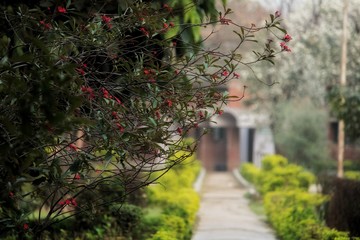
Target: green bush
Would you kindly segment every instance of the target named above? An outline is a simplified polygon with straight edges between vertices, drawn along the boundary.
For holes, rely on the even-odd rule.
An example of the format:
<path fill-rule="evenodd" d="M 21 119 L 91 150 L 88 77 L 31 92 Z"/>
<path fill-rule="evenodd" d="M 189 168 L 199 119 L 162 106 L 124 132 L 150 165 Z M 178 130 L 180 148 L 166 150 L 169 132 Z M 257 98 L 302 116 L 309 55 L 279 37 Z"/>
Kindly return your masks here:
<path fill-rule="evenodd" d="M 252 164 L 247 163 L 242 165 L 240 169 L 240 173 L 250 182 L 254 184 L 257 190 L 263 195 L 268 192 L 286 189 L 302 189 L 307 190 L 310 185 L 315 182 L 315 177 L 311 172 L 307 171 L 302 167 L 294 164 L 289 164 L 287 159 L 285 157 L 278 155 L 268 155 L 263 158 L 262 163 L 262 169 L 258 168 Z"/>
<path fill-rule="evenodd" d="M 287 158 L 284 157 L 280 155 L 265 155 L 261 162 L 261 166 L 264 171 L 271 171 L 274 167 L 278 167 L 285 166 L 289 163 L 288 162 Z"/>
<path fill-rule="evenodd" d="M 345 178 L 353 180 L 360 180 L 360 171 L 345 171 L 344 175 L 345 177 Z"/>
<path fill-rule="evenodd" d="M 279 237 L 283 240 L 319 240 L 348 239 L 348 233 L 330 229 L 322 224 L 322 220 L 319 215 L 319 210 L 324 204 L 328 197 L 318 194 L 313 194 L 306 192 L 310 185 L 315 182 L 316 178 L 311 172 L 307 171 L 302 167 L 294 164 L 289 164 L 287 159 L 279 155 L 268 155 L 262 161 L 262 168 L 258 168 L 251 164 L 243 164 L 239 172 L 249 181 L 255 185 L 256 189 L 260 192 L 264 199 L 264 208 L 269 221 L 276 231 Z"/>
<path fill-rule="evenodd" d="M 329 159 L 328 148 L 327 127 L 328 117 L 325 111 L 320 109 L 311 102 L 305 99 L 297 100 L 293 101 L 280 102 L 275 108 L 274 115 L 274 141 L 279 152 L 289 159 L 293 163 L 301 165 L 313 170 L 320 171 L 325 165 L 319 164 Z"/>
<path fill-rule="evenodd" d="M 251 163 L 245 163 L 243 164 L 242 164 L 240 169 L 240 173 L 245 179 L 251 183 L 255 184 L 255 182 L 260 176 L 261 170 Z"/>
<path fill-rule="evenodd" d="M 292 191 L 282 191 L 270 192 L 264 196 L 264 202 L 265 210 L 269 220 L 281 239 L 286 240 L 303 239 L 305 231 L 309 225 L 318 223 L 320 220 L 317 213 L 316 208 L 323 204 L 326 199 L 324 196 L 312 194 L 299 190 L 294 190 Z"/>
<path fill-rule="evenodd" d="M 178 240 L 178 237 L 177 239 L 175 235 L 174 237 L 174 231 L 170 230 L 167 230 L 161 229 L 158 231 L 150 238 L 147 240 Z"/>
<path fill-rule="evenodd" d="M 346 232 L 339 231 L 335 229 L 331 229 L 325 226 L 316 223 L 314 224 L 309 224 L 304 232 L 304 234 L 301 239 L 306 240 L 310 239 L 329 240 L 350 240 L 349 236 L 347 235 L 350 235 Z"/>
<path fill-rule="evenodd" d="M 266 171 L 262 171 L 260 176 L 256 183 L 257 188 L 262 195 L 268 192 L 287 189 L 300 189 L 307 190 L 310 184 L 315 182 L 315 178 L 314 175 L 307 171 L 303 167 L 292 164 L 281 166 L 275 166 L 270 170 Z"/>
<path fill-rule="evenodd" d="M 170 170 L 157 181 L 157 184 L 150 185 L 147 189 L 147 194 L 149 203 L 148 214 L 145 214 L 144 221 L 145 231 L 152 233 L 148 239 L 155 240 L 175 239 L 178 240 L 191 238 L 191 233 L 199 206 L 200 200 L 198 194 L 193 190 L 192 185 L 196 178 L 200 170 L 200 165 L 194 156 L 190 156 L 182 163 L 176 166 Z M 179 155 L 187 153 L 181 151 L 177 153 Z M 162 173 L 157 173 L 152 176 L 157 177 Z"/>

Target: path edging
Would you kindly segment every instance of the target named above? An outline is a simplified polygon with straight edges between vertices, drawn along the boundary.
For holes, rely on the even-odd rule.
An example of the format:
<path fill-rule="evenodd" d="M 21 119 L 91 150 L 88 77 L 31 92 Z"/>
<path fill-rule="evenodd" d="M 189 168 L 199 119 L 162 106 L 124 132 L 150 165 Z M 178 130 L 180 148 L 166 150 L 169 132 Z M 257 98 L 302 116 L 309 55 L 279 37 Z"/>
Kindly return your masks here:
<path fill-rule="evenodd" d="M 196 192 L 199 193 L 201 190 L 203 183 L 206 173 L 206 171 L 203 167 L 200 171 L 200 172 L 197 177 L 196 181 L 193 183 L 193 187 Z"/>

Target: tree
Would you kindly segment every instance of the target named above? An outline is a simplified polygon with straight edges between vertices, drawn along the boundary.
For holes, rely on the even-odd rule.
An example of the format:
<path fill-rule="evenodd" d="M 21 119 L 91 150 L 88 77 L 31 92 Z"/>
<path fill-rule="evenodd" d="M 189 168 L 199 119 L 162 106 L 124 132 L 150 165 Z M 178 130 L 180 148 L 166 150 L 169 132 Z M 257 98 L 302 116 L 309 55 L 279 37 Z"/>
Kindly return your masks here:
<path fill-rule="evenodd" d="M 215 22 L 212 2 L 175 1 L 167 4 L 160 1 L 149 2 L 145 1 L 46 1 L 38 0 L 25 5 L 20 1 L 5 1 L 1 6 L 1 32 L 0 91 L 1 103 L 0 185 L 4 186 L 0 191 L 0 228 L 1 236 L 15 235 L 19 238 L 40 236 L 66 220 L 79 216 L 95 215 L 111 206 L 124 203 L 129 194 L 157 180 L 152 173 L 167 170 L 180 163 L 194 152 L 196 143 L 188 144 L 182 141 L 188 131 L 215 114 L 221 113 L 220 108 L 230 97 L 217 88 L 236 75 L 236 66 L 242 62 L 233 53 L 227 54 L 202 49 L 197 34 L 200 27 L 216 23 L 224 25 L 233 24 L 238 27 L 239 48 L 246 41 L 254 42 L 254 33 L 279 26 L 279 16 L 272 15 L 266 26 L 259 28 L 242 26 L 231 22 L 226 16 L 232 11 L 226 9 Z M 272 59 L 276 55 L 270 44 L 266 44 L 263 51 L 253 63 Z M 208 19 L 199 17 L 198 10 L 212 13 L 212 18 Z M 181 156 L 174 154 L 181 150 L 187 153 Z"/>
<path fill-rule="evenodd" d="M 330 4 L 320 1 L 304 1 L 297 3 L 290 1 L 280 1 L 286 4 L 279 4 L 287 7 L 289 12 L 286 16 L 287 20 L 286 25 L 294 40 L 291 48 L 292 54 L 286 54 L 275 67 L 269 70 L 259 65 L 254 67 L 254 71 L 266 84 L 261 83 L 249 88 L 250 92 L 254 88 L 254 95 L 260 98 L 254 104 L 260 108 L 266 108 L 269 112 L 275 109 L 281 111 L 279 107 L 284 102 L 288 102 L 295 109 L 300 108 L 299 103 L 308 102 L 315 107 L 308 108 L 309 114 L 317 114 L 317 112 L 310 112 L 311 109 L 317 108 L 326 111 L 331 107 L 329 117 L 346 117 L 347 136 L 359 136 L 357 126 L 359 113 L 357 109 L 352 106 L 357 103 L 359 83 L 359 74 L 357 70 L 359 46 L 358 42 L 350 40 L 348 44 L 348 62 L 347 73 L 348 85 L 347 89 L 339 88 L 340 69 L 342 16 L 342 1 L 334 1 Z M 349 13 L 349 31 L 355 39 L 359 33 L 359 28 L 356 20 L 360 10 L 353 6 Z M 324 128 L 328 123 L 328 121 L 314 123 L 313 129 Z M 280 129 L 284 122 L 274 117 L 275 128 Z M 344 104 L 340 107 L 340 92 L 346 92 Z M 275 133 L 275 138 L 278 138 L 285 133 Z M 316 161 L 316 159 L 304 159 L 304 162 Z M 310 148 L 313 143 L 310 139 L 308 143 Z M 300 119 L 297 124 L 302 125 Z M 300 147 L 294 150 L 301 151 Z M 304 134 L 303 139 L 308 138 Z M 273 86 L 270 89 L 267 85 Z M 324 148 L 321 152 L 326 152 Z M 324 153 L 323 158 L 327 157 Z"/>

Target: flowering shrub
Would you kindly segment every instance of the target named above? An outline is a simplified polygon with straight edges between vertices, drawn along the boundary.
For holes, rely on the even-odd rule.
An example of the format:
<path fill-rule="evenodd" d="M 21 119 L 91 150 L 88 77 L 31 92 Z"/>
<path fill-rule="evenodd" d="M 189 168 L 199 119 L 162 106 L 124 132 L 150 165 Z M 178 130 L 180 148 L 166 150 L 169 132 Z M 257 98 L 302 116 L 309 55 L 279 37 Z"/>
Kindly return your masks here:
<path fill-rule="evenodd" d="M 114 204 L 123 204 L 128 195 L 158 179 L 170 169 L 180 163 L 194 152 L 194 146 L 180 144 L 188 131 L 215 114 L 222 114 L 221 107 L 230 97 L 217 88 L 234 77 L 238 78 L 237 68 L 261 61 L 273 61 L 275 55 L 283 50 L 267 42 L 263 45 L 254 38 L 257 31 L 272 29 L 282 31 L 279 17 L 272 15 L 264 27 L 242 26 L 226 18 L 231 9 L 216 17 L 212 13 L 210 21 L 197 14 L 198 8 L 193 4 L 182 6 L 177 2 L 161 5 L 159 0 L 152 3 L 141 1 L 111 1 L 95 0 L 90 3 L 86 1 L 49 1 L 37 0 L 25 5 L 20 1 L 5 1 L 1 4 L 0 81 L 1 136 L 0 183 L 3 187 L 0 191 L 0 236 L 16 236 L 20 238 L 40 236 L 65 220 L 77 218 L 90 219 Z M 263 52 L 257 52 L 255 59 L 240 59 L 235 52 L 225 54 L 200 48 L 200 27 L 218 23 L 237 27 L 238 49 L 245 41 L 263 46 Z M 116 196 L 109 194 L 109 187 L 116 185 Z M 160 172 L 155 178 L 151 177 L 153 172 Z M 186 154 L 176 155 L 180 150 L 184 150 Z"/>

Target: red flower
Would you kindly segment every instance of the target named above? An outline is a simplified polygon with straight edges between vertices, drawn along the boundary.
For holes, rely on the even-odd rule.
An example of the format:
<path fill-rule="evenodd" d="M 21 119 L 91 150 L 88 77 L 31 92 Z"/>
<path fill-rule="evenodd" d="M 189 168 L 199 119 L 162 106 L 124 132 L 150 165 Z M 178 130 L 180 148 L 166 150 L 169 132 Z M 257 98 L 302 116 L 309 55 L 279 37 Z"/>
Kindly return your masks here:
<path fill-rule="evenodd" d="M 61 6 L 60 5 L 57 9 L 58 12 L 61 13 L 67 13 L 67 12 L 66 8 L 65 8 Z"/>
<path fill-rule="evenodd" d="M 116 125 L 118 128 L 120 132 L 124 132 L 124 128 L 120 123 L 116 123 Z"/>
<path fill-rule="evenodd" d="M 71 199 L 71 203 L 74 207 L 78 206 L 78 205 L 75 198 L 73 198 Z"/>
<path fill-rule="evenodd" d="M 173 11 L 172 10 L 172 9 L 168 4 L 164 4 L 163 7 L 165 9 L 169 12 Z"/>
<path fill-rule="evenodd" d="M 280 46 L 283 52 L 284 51 L 291 52 L 291 49 L 287 46 L 285 42 L 281 42 L 280 45 Z"/>
<path fill-rule="evenodd" d="M 42 25 L 43 26 L 45 30 L 48 30 L 52 28 L 50 27 L 52 27 L 50 23 L 45 23 L 45 20 L 41 20 L 40 22 L 39 20 L 40 25 Z"/>
<path fill-rule="evenodd" d="M 220 74 L 223 76 L 228 76 L 229 74 L 230 73 L 226 70 L 225 70 Z"/>
<path fill-rule="evenodd" d="M 76 70 L 80 75 L 84 76 L 85 75 L 85 71 L 81 68 L 76 68 Z"/>
<path fill-rule="evenodd" d="M 113 18 L 104 15 L 102 16 L 101 17 L 102 21 L 106 24 L 109 29 L 113 28 L 112 27 L 112 24 L 110 23 L 112 19 Z"/>
<path fill-rule="evenodd" d="M 106 98 L 112 98 L 112 96 L 110 96 L 109 92 L 104 88 L 102 88 L 103 97 Z"/>
<path fill-rule="evenodd" d="M 176 25 L 172 22 L 170 22 L 169 25 L 170 27 L 174 27 Z"/>
<path fill-rule="evenodd" d="M 166 23 L 163 23 L 163 26 L 164 30 L 168 28 L 170 26 Z"/>
<path fill-rule="evenodd" d="M 178 127 L 176 131 L 180 134 L 178 135 L 182 135 L 183 131 L 182 128 Z"/>
<path fill-rule="evenodd" d="M 170 107 L 173 105 L 172 101 L 169 99 L 167 99 L 166 102 L 167 106 Z"/>
<path fill-rule="evenodd" d="M 81 91 L 85 93 L 89 94 L 89 98 L 91 99 L 95 98 L 95 96 L 92 88 L 91 87 L 81 86 Z"/>
<path fill-rule="evenodd" d="M 63 206 L 68 205 L 73 205 L 74 207 L 78 206 L 78 203 L 77 203 L 75 198 L 69 198 L 64 201 L 59 201 L 59 205 Z"/>
<path fill-rule="evenodd" d="M 277 18 L 281 16 L 281 12 L 280 11 L 276 11 L 275 14 L 276 19 Z"/>
<path fill-rule="evenodd" d="M 234 77 L 238 79 L 240 76 L 240 74 L 239 74 L 235 72 L 233 73 Z"/>
<path fill-rule="evenodd" d="M 223 114 L 223 110 L 218 109 L 217 112 L 217 114 L 221 116 Z"/>
<path fill-rule="evenodd" d="M 14 193 L 13 192 L 9 192 L 9 197 L 12 198 L 14 197 Z"/>
<path fill-rule="evenodd" d="M 109 17 L 104 15 L 102 16 L 101 17 L 102 21 L 106 23 L 108 23 L 112 20 L 111 17 Z"/>
<path fill-rule="evenodd" d="M 143 71 L 145 75 L 147 75 L 151 74 L 151 70 L 147 69 L 143 69 L 145 70 Z"/>
<path fill-rule="evenodd" d="M 77 151 L 77 146 L 74 144 L 69 144 L 69 148 L 75 151 Z"/>
<path fill-rule="evenodd" d="M 229 19 L 227 19 L 223 17 L 221 18 L 220 19 L 220 23 L 224 25 L 229 25 L 232 21 Z"/>
<path fill-rule="evenodd" d="M 114 97 L 115 101 L 119 104 L 123 104 L 122 103 L 117 97 Z"/>
<path fill-rule="evenodd" d="M 292 38 L 289 34 L 286 34 L 283 39 L 285 42 L 288 42 L 293 39 Z"/>
<path fill-rule="evenodd" d="M 24 225 L 23 223 L 23 228 L 26 232 L 29 228 L 29 225 L 26 223 Z"/>
<path fill-rule="evenodd" d="M 157 119 L 160 119 L 161 117 L 160 111 L 158 110 L 156 110 L 155 113 Z"/>
<path fill-rule="evenodd" d="M 117 112 L 114 111 L 110 114 L 114 117 L 112 118 L 118 119 L 118 117 Z"/>
<path fill-rule="evenodd" d="M 291 52 L 291 50 L 286 44 L 283 48 L 284 51 Z"/>
<path fill-rule="evenodd" d="M 79 173 L 76 173 L 74 177 L 75 180 L 80 180 L 81 177 Z"/>
<path fill-rule="evenodd" d="M 200 120 L 201 119 L 203 119 L 204 118 L 204 114 L 201 110 L 199 113 Z"/>
<path fill-rule="evenodd" d="M 139 30 L 146 36 L 149 37 L 149 32 L 143 27 L 142 26 Z"/>

